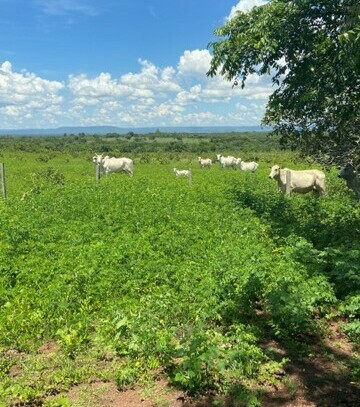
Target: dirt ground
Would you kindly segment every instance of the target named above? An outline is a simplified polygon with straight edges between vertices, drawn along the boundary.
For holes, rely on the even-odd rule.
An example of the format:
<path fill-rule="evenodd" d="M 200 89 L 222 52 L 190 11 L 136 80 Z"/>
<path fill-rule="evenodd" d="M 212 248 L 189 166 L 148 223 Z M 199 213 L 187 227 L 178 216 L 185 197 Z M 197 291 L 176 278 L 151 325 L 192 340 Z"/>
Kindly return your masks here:
<path fill-rule="evenodd" d="M 337 324 L 333 324 L 326 340 L 319 342 L 316 337 L 309 344 L 306 357 L 302 351 L 294 349 L 289 350 L 278 344 L 273 344 L 274 348 L 278 350 L 280 355 L 284 355 L 291 360 L 285 366 L 286 379 L 292 383 L 293 388 L 289 390 L 289 386 L 284 386 L 265 392 L 262 405 L 266 407 L 274 406 L 299 407 L 354 407 L 360 405 L 360 383 L 355 381 L 352 377 L 349 366 L 353 360 L 354 352 L 351 345 L 339 330 Z"/>
<path fill-rule="evenodd" d="M 279 359 L 285 357 L 290 359 L 281 373 L 283 377 L 279 385 L 261 389 L 262 397 L 261 406 L 268 407 L 360 407 L 360 384 L 352 378 L 349 366 L 354 356 L 354 352 L 350 344 L 338 329 L 337 325 L 333 324 L 327 339 L 323 341 L 314 338 L 306 344 L 306 351 L 301 345 L 288 347 L 272 340 L 264 341 L 262 347 L 270 352 Z M 189 399 L 182 391 L 170 387 L 164 378 L 160 378 L 159 380 L 147 388 L 137 388 L 125 391 L 118 391 L 114 383 L 94 382 L 73 387 L 67 395 L 74 407 L 202 407 L 218 406 L 235 407 L 246 406 L 229 399 L 223 400 L 217 397 L 209 397 L 198 400 Z"/>

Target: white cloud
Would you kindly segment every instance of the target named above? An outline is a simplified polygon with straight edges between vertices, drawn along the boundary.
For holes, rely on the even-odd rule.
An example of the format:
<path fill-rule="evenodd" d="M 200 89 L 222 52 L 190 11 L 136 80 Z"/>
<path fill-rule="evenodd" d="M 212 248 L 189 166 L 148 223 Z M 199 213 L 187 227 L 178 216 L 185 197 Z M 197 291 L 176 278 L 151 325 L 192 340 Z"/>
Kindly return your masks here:
<path fill-rule="evenodd" d="M 167 67 L 163 69 L 158 68 L 152 63 L 146 60 L 139 59 L 139 62 L 142 67 L 140 73 L 135 74 L 133 73 L 128 73 L 121 76 L 121 83 L 128 86 L 133 89 L 142 90 L 146 89 L 147 91 L 168 93 L 171 92 L 179 92 L 180 87 L 175 78 L 175 69 L 172 67 Z"/>
<path fill-rule="evenodd" d="M 153 64 L 145 60 L 139 60 L 141 67 L 140 73 L 129 73 L 122 75 L 119 79 L 115 79 L 108 73 L 102 73 L 98 76 L 94 78 L 89 78 L 84 73 L 76 76 L 72 75 L 69 76 L 68 87 L 75 97 L 78 104 L 94 105 L 98 103 L 100 98 L 128 98 L 132 100 L 143 101 L 147 99 L 152 101 L 156 97 L 165 97 L 170 93 L 180 92 L 181 88 L 175 80 L 175 69 L 171 67 L 160 69 Z"/>
<path fill-rule="evenodd" d="M 5 119 L 12 117 L 16 117 L 19 124 L 26 119 L 30 119 L 39 114 L 48 119 L 53 116 L 61 113 L 61 105 L 63 101 L 63 97 L 59 93 L 64 87 L 63 82 L 54 81 L 50 81 L 37 76 L 24 70 L 19 73 L 13 72 L 11 62 L 5 61 L 0 66 L 0 116 L 3 115 Z"/>
<path fill-rule="evenodd" d="M 266 76 L 261 77 L 256 74 L 251 74 L 248 78 L 244 90 L 239 86 L 232 86 L 232 83 L 219 76 L 213 78 L 209 78 L 204 87 L 201 95 L 204 102 L 215 103 L 223 102 L 228 103 L 232 100 L 241 97 L 246 98 L 250 100 L 255 99 L 267 99 L 270 94 L 274 91 L 270 77 Z"/>
<path fill-rule="evenodd" d="M 265 111 L 266 103 L 263 101 L 256 101 L 249 103 L 251 104 L 246 104 L 242 101 L 235 104 L 236 110 L 232 112 L 228 115 L 229 120 L 233 122 L 237 122 L 241 125 L 243 124 L 260 123 L 261 120 Z"/>
<path fill-rule="evenodd" d="M 180 59 L 178 66 L 178 71 L 180 75 L 188 75 L 205 76 L 207 72 L 210 68 L 211 56 L 210 52 L 207 50 L 197 50 L 192 51 L 186 50 Z"/>
<path fill-rule="evenodd" d="M 201 112 L 197 113 L 191 113 L 184 115 L 183 122 L 184 120 L 184 124 L 191 125 L 205 125 L 208 123 L 224 123 L 224 119 L 221 115 L 215 114 L 211 112 Z"/>
<path fill-rule="evenodd" d="M 10 62 L 8 61 L 4 61 L 0 68 L 0 73 L 3 74 L 10 74 L 12 70 L 12 66 Z"/>
<path fill-rule="evenodd" d="M 230 20 L 231 19 L 235 16 L 237 11 L 247 12 L 256 6 L 258 7 L 263 5 L 267 3 L 269 1 L 267 0 L 240 0 L 237 4 L 236 6 L 233 6 L 229 15 L 226 19 L 226 20 Z"/>
<path fill-rule="evenodd" d="M 102 72 L 92 78 L 86 74 L 70 75 L 65 83 L 47 80 L 26 71 L 14 72 L 10 62 L 6 61 L 0 66 L 0 122 L 2 128 L 34 127 L 48 127 L 50 123 L 58 126 L 65 125 L 98 125 L 109 124 L 123 126 L 208 125 L 252 123 L 256 124 L 260 122 L 268 96 L 273 90 L 270 78 L 250 74 L 245 89 L 234 87 L 220 75 L 211 78 L 206 76 L 210 64 L 211 56 L 208 50 L 187 50 L 181 55 L 176 66 L 159 67 L 147 60 L 139 59 L 139 67 L 137 71 L 124 73 L 116 77 L 107 72 Z"/>
<path fill-rule="evenodd" d="M 274 88 L 270 78 L 270 76 L 260 76 L 256 74 L 251 74 L 247 79 L 244 89 L 238 88 L 239 93 L 243 96 L 249 99 L 268 99 L 269 95 L 274 92 Z"/>
<path fill-rule="evenodd" d="M 185 105 L 200 101 L 201 99 L 201 94 L 202 90 L 201 85 L 198 84 L 190 88 L 189 91 L 182 90 L 182 91 L 178 93 L 175 102 L 181 105 Z"/>
<path fill-rule="evenodd" d="M 35 4 L 37 4 L 45 14 L 53 15 L 58 16 L 62 16 L 77 13 L 83 14 L 91 16 L 96 16 L 98 13 L 95 7 L 91 5 L 87 4 L 88 2 L 81 0 L 35 0 Z"/>
<path fill-rule="evenodd" d="M 85 74 L 81 74 L 76 76 L 72 75 L 69 76 L 68 87 L 70 90 L 76 97 L 85 99 L 86 98 L 98 98 L 107 97 L 124 96 L 130 94 L 130 89 L 126 86 L 120 84 L 118 80 L 112 78 L 109 73 L 100 73 L 100 75 L 90 80 Z"/>

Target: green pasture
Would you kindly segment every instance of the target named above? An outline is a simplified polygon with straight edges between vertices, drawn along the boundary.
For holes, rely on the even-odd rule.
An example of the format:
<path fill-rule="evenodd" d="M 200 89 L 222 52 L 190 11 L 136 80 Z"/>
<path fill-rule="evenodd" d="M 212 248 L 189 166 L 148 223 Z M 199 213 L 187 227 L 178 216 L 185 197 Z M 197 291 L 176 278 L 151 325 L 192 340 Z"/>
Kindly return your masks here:
<path fill-rule="evenodd" d="M 336 169 L 326 172 L 328 193 L 319 199 L 312 196 L 284 196 L 278 192 L 275 182 L 268 178 L 269 166 L 276 163 L 294 168 L 307 168 L 308 164 L 289 152 L 223 152 L 259 161 L 259 171 L 253 174 L 213 166 L 210 170 L 198 168 L 197 154 L 181 153 L 134 153 L 135 173 L 133 179 L 119 173 L 95 181 L 95 171 L 89 151 L 79 153 L 3 151 L 0 160 L 5 163 L 8 198 L 0 203 L 0 397 L 9 404 L 21 401 L 45 400 L 48 405 L 67 405 L 48 402 L 48 395 L 69 389 L 73 384 L 97 378 L 115 381 L 119 389 L 152 379 L 152 371 L 160 368 L 172 383 L 195 395 L 211 389 L 224 394 L 240 388 L 244 398 L 252 396 L 255 385 L 273 380 L 273 374 L 285 361 L 277 362 L 257 345 L 265 335 L 293 341 L 306 333 L 324 335 L 327 319 L 335 316 L 345 318 L 344 330 L 354 342 L 359 341 L 360 248 L 359 243 L 360 219 L 359 207 L 336 174 Z M 39 347 L 49 343 L 56 344 L 57 353 L 45 361 L 37 356 Z M 173 167 L 193 170 L 193 184 L 187 178 L 174 178 Z M 11 366 L 24 366 L 18 375 L 10 375 Z M 97 369 L 100 360 L 109 362 Z M 214 158 L 213 152 L 201 156 Z"/>
<path fill-rule="evenodd" d="M 95 152 L 64 153 L 49 151 L 34 153 L 18 151 L 13 152 L 3 151 L 0 157 L 0 162 L 5 163 L 7 195 L 9 199 L 18 197 L 31 189 L 37 174 L 41 176 L 41 172 L 45 172 L 50 168 L 61 173 L 67 184 L 74 183 L 84 184 L 95 180 L 95 170 L 92 160 L 92 156 Z M 136 178 L 144 176 L 153 179 L 173 178 L 172 168 L 185 169 L 191 169 L 194 175 L 194 185 L 210 182 L 209 176 L 223 177 L 225 173 L 229 176 L 230 169 L 221 170 L 216 160 L 216 154 L 213 152 L 193 154 L 187 152 L 183 153 L 178 152 L 166 153 L 151 152 L 130 154 L 134 161 Z M 309 168 L 309 164 L 298 158 L 296 154 L 288 152 L 271 151 L 267 153 L 261 152 L 244 152 L 225 149 L 220 152 L 225 155 L 230 154 L 248 161 L 255 160 L 261 165 L 257 174 L 247 174 L 237 171 L 233 171 L 234 180 L 244 180 L 252 179 L 268 185 L 271 190 L 276 190 L 276 182 L 268 180 L 269 168 L 276 163 L 283 167 L 287 166 L 296 169 L 302 169 Z M 337 169 L 326 172 L 328 190 L 330 195 L 340 193 L 346 196 L 350 195 L 345 186 L 343 181 L 337 179 Z M 200 169 L 197 160 L 199 156 L 213 159 L 213 166 L 208 175 L 205 170 Z M 123 174 L 116 174 L 111 177 L 116 177 L 125 182 Z M 312 165 L 313 168 L 319 168 L 316 166 Z"/>

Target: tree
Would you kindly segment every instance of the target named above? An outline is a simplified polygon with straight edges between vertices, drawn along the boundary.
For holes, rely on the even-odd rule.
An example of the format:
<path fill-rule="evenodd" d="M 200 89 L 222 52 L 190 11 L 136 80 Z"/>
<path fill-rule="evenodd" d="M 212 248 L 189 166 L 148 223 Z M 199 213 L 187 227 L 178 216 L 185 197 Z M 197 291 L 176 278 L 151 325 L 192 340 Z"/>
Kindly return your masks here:
<path fill-rule="evenodd" d="M 276 88 L 270 97 L 262 123 L 273 127 L 273 133 L 280 135 L 282 145 L 298 149 L 303 153 L 326 165 L 350 162 L 356 167 L 360 168 L 360 139 L 359 135 L 360 117 L 360 8 L 358 0 L 273 0 L 260 7 L 256 7 L 246 13 L 240 12 L 223 26 L 214 31 L 221 40 L 210 43 L 213 54 L 209 76 L 220 74 L 230 81 L 241 82 L 241 88 L 245 86 L 246 79 L 252 74 L 264 75 L 269 73 Z"/>

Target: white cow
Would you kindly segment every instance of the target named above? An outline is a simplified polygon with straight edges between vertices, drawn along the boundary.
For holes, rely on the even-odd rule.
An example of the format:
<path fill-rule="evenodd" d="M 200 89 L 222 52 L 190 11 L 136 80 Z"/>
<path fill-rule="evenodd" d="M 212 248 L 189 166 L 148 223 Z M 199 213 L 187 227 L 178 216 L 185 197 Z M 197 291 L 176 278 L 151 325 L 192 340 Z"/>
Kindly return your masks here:
<path fill-rule="evenodd" d="M 281 169 L 277 164 L 270 168 L 272 169 L 268 177 L 277 181 L 279 189 L 284 193 L 289 192 L 305 193 L 313 191 L 318 195 L 322 195 L 325 191 L 325 175 L 322 171 L 316 170 L 304 170 L 300 171 L 296 170 L 292 170 L 287 168 Z M 290 177 L 289 182 L 288 189 L 287 186 L 287 173 L 289 173 L 288 177 Z"/>
<path fill-rule="evenodd" d="M 191 170 L 179 170 L 175 168 L 173 168 L 173 171 L 176 177 L 180 176 L 184 176 L 189 177 L 191 176 Z"/>
<path fill-rule="evenodd" d="M 348 188 L 353 190 L 355 193 L 358 199 L 360 199 L 360 178 L 357 170 L 349 163 L 340 167 L 340 171 L 338 175 L 338 177 L 345 179 Z"/>
<path fill-rule="evenodd" d="M 107 177 L 110 172 L 119 172 L 123 171 L 132 178 L 134 171 L 134 167 L 133 160 L 123 157 L 119 158 L 106 156 L 100 155 L 95 155 L 93 158 L 93 162 L 100 167 L 101 171 L 105 173 Z"/>
<path fill-rule="evenodd" d="M 258 168 L 258 163 L 254 162 L 255 161 L 249 162 L 242 161 L 241 158 L 237 158 L 236 161 L 236 165 L 240 170 L 245 171 L 255 172 Z"/>
<path fill-rule="evenodd" d="M 210 158 L 204 159 L 200 157 L 198 157 L 198 161 L 201 168 L 205 168 L 206 167 L 211 168 L 212 164 L 212 160 Z"/>
<path fill-rule="evenodd" d="M 222 156 L 221 154 L 217 154 L 217 161 L 221 162 L 220 163 L 221 168 L 230 167 L 235 168 L 236 166 L 236 158 L 232 156 Z"/>

